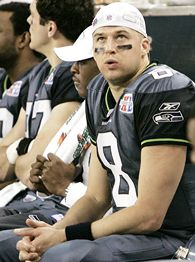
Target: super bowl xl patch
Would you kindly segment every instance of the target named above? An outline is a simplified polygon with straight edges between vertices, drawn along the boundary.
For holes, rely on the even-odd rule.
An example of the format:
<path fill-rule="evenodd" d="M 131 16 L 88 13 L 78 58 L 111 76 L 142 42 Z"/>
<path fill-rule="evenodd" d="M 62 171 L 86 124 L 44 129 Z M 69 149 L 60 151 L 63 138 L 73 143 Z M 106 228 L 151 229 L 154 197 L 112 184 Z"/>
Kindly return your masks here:
<path fill-rule="evenodd" d="M 17 81 L 13 83 L 10 88 L 6 91 L 6 95 L 14 97 L 18 97 L 19 95 L 22 84 L 22 81 Z"/>
<path fill-rule="evenodd" d="M 133 113 L 133 94 L 129 93 L 126 94 L 121 98 L 119 106 L 120 107 L 120 111 L 123 113 L 127 113 L 129 114 Z"/>

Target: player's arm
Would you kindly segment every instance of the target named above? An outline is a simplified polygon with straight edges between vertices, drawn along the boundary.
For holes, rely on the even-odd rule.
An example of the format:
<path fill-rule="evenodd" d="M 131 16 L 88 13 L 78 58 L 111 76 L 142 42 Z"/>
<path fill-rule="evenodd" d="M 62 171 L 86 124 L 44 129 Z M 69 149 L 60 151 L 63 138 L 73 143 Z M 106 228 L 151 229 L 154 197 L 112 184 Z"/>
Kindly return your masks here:
<path fill-rule="evenodd" d="M 35 139 L 31 148 L 28 153 L 25 154 L 17 158 L 15 170 L 16 175 L 24 184 L 30 188 L 32 187 L 32 185 L 29 180 L 30 171 L 31 165 L 36 160 L 36 156 L 39 154 L 43 154 L 44 151 L 46 147 L 52 138 L 58 130 L 62 125 L 74 111 L 78 108 L 79 104 L 78 102 L 68 102 L 57 105 L 54 109 L 53 109 L 49 118 Z"/>
<path fill-rule="evenodd" d="M 103 169 L 97 157 L 96 150 L 95 146 L 92 146 L 92 151 L 90 163 L 89 178 L 88 189 L 84 196 L 77 201 L 70 209 L 62 220 L 58 222 L 53 226 L 45 226 L 42 222 L 34 221 L 28 219 L 27 223 L 31 228 L 21 229 L 14 231 L 18 234 L 22 236 L 31 236 L 36 238 L 29 244 L 34 246 L 35 252 L 38 250 L 38 253 L 41 254 L 48 249 L 48 248 L 66 240 L 65 232 L 64 228 L 68 225 L 76 224 L 85 221 L 93 221 L 102 217 L 109 208 L 111 204 L 111 193 L 108 181 L 107 179 L 106 170 Z M 26 255 L 26 259 L 28 261 L 32 254 L 26 248 L 25 241 L 21 240 L 17 246 L 20 251 L 25 251 Z"/>
<path fill-rule="evenodd" d="M 25 112 L 23 108 L 21 108 L 19 116 L 17 122 L 7 135 L 1 140 L 0 145 L 0 181 L 4 181 L 12 179 L 14 175 L 14 165 L 11 163 L 10 162 L 8 158 L 7 151 L 8 147 L 12 145 L 13 143 L 13 148 L 10 151 L 10 153 L 16 154 L 16 149 L 17 145 L 17 141 L 25 136 L 25 119 L 26 117 Z M 13 142 L 14 143 L 16 144 L 15 146 L 14 146 Z M 12 158 L 12 156 L 9 157 Z"/>
<path fill-rule="evenodd" d="M 141 164 L 139 177 L 138 196 L 136 203 L 132 206 L 121 210 L 109 216 L 92 223 L 92 232 L 94 239 L 112 234 L 126 234 L 124 233 L 142 234 L 152 232 L 158 230 L 161 226 L 169 206 L 173 198 L 181 178 L 184 168 L 186 157 L 186 146 L 168 145 L 159 145 L 157 146 L 151 146 L 143 148 L 141 154 Z"/>
<path fill-rule="evenodd" d="M 91 155 L 89 173 L 89 178 L 88 183 L 87 190 L 84 196 L 75 203 L 66 214 L 63 220 L 56 223 L 54 227 L 59 228 L 64 228 L 68 225 L 79 223 L 85 221 L 93 221 L 102 217 L 111 206 L 111 193 L 106 171 L 102 166 L 97 156 L 96 149 L 95 145 L 91 145 L 91 151 L 92 149 Z"/>
<path fill-rule="evenodd" d="M 18 139 L 25 136 L 25 118 L 26 120 L 25 110 L 22 108 L 21 108 L 19 116 L 15 125 L 14 126 L 6 136 L 2 139 L 0 143 L 0 147 L 6 147 L 13 143 L 14 142 Z"/>
<path fill-rule="evenodd" d="M 161 145 L 163 146 L 154 146 L 146 147 L 142 150 L 141 157 L 140 179 L 138 189 L 138 197 L 136 203 L 132 206 L 123 209 L 108 216 L 101 218 L 102 214 L 104 213 L 110 202 L 110 190 L 105 171 L 101 166 L 98 160 L 93 148 L 90 166 L 90 172 L 89 183 L 87 192 L 67 213 L 63 219 L 51 227 L 46 227 L 37 222 L 28 220 L 28 225 L 34 228 L 16 230 L 16 233 L 22 236 L 28 236 L 35 237 L 31 244 L 40 255 L 50 247 L 56 244 L 68 240 L 64 228 L 70 225 L 88 221 L 92 222 L 91 227 L 92 235 L 94 239 L 113 234 L 124 234 L 128 233 L 139 234 L 148 233 L 156 230 L 160 228 L 171 201 L 175 193 L 183 172 L 186 156 L 186 150 L 185 146 Z M 25 250 L 22 240 L 18 248 L 21 250 Z M 29 257 L 32 254 L 27 252 Z"/>

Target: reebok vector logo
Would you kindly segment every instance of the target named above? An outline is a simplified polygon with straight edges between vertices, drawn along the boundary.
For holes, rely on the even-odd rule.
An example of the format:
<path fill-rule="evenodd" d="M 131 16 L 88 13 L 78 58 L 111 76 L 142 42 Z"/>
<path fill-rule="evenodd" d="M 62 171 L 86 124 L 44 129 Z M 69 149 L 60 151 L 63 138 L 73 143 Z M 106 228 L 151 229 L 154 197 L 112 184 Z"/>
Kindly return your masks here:
<path fill-rule="evenodd" d="M 178 102 L 172 102 L 168 103 L 164 103 L 160 106 L 159 110 L 162 111 L 167 111 L 174 110 L 174 111 L 178 109 L 180 105 L 180 103 Z"/>

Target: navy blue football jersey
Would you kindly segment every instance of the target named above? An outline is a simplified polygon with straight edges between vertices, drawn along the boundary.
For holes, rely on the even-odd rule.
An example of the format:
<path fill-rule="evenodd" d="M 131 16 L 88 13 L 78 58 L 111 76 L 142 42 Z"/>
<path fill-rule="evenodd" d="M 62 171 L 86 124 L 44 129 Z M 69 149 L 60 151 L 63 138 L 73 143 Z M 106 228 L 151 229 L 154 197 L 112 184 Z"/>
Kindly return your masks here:
<path fill-rule="evenodd" d="M 29 83 L 29 77 L 30 73 L 33 68 L 32 66 L 32 68 L 28 70 L 24 73 L 12 84 L 11 83 L 8 76 L 6 72 L 3 73 L 0 78 L 0 84 L 2 91 L 3 89 L 3 94 L 1 99 L 0 102 L 0 138 L 2 138 L 9 132 L 16 122 L 18 118 L 20 111 L 20 110 L 23 105 L 23 100 L 25 99 L 26 101 L 26 95 L 28 91 Z"/>
<path fill-rule="evenodd" d="M 117 104 L 112 96 L 107 82 L 102 75 L 97 76 L 89 85 L 86 109 L 88 127 L 92 141 L 97 147 L 98 156 L 103 166 L 107 171 L 112 190 L 114 211 L 133 205 L 137 198 L 137 191 L 139 175 L 141 149 L 146 146 L 166 144 L 175 144 L 188 146 L 190 144 L 186 136 L 186 121 L 188 117 L 191 105 L 195 99 L 195 87 L 193 82 L 186 76 L 165 65 L 158 65 L 154 64 L 149 67 L 132 83 L 125 89 Z M 185 170 L 177 191 L 167 213 L 166 217 L 162 226 L 162 230 L 178 229 L 176 228 L 194 230 L 195 226 L 195 167 L 187 159 Z"/>
<path fill-rule="evenodd" d="M 70 71 L 71 63 L 63 62 L 58 65 L 55 69 L 52 69 L 47 60 L 45 60 L 39 65 L 35 68 L 31 75 L 30 82 L 30 86 L 27 99 L 26 108 L 26 137 L 33 139 L 35 138 L 40 130 L 46 122 L 50 115 L 53 108 L 59 104 L 72 101 L 76 101 L 81 102 L 82 98 L 78 94 L 74 86 L 72 79 L 72 75 Z"/>

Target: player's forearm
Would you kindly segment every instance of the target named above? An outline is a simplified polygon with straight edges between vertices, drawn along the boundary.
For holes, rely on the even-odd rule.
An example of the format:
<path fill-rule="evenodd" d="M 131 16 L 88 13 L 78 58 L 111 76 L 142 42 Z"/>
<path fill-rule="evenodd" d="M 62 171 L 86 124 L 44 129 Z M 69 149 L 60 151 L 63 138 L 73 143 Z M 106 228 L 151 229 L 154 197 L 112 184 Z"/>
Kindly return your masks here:
<path fill-rule="evenodd" d="M 21 110 L 19 117 L 15 125 L 14 126 L 6 136 L 2 139 L 0 143 L 0 147 L 6 146 L 7 147 L 11 144 L 13 143 L 20 138 L 23 138 L 25 135 L 25 111 L 23 110 Z"/>
<path fill-rule="evenodd" d="M 21 155 L 23 156 L 18 157 L 16 161 L 15 168 L 15 173 L 17 178 L 25 185 L 30 189 L 32 189 L 32 184 L 29 179 L 30 177 L 30 172 L 31 164 L 26 157 L 26 155 Z"/>
<path fill-rule="evenodd" d="M 108 207 L 102 205 L 93 200 L 85 195 L 79 199 L 71 208 L 66 214 L 64 218 L 60 221 L 55 224 L 54 227 L 57 228 L 64 228 L 69 225 L 77 224 L 83 222 L 89 221 L 93 221 L 100 218 L 100 217 L 104 215 L 108 208 Z"/>
<path fill-rule="evenodd" d="M 147 208 L 142 207 L 142 208 L 135 206 L 123 209 L 119 211 L 108 216 L 104 216 L 103 218 L 98 217 L 97 213 L 99 212 L 98 206 L 94 206 L 90 201 L 82 206 L 82 200 L 77 203 L 79 208 L 75 211 L 73 207 L 67 214 L 63 220 L 57 223 L 54 227 L 58 229 L 66 228 L 67 226 L 79 224 L 83 222 L 91 222 L 91 232 L 94 239 L 115 234 L 143 234 L 150 233 L 159 229 L 161 225 L 162 221 L 162 216 L 161 218 L 155 209 Z M 88 208 L 86 210 L 86 204 L 88 204 Z M 79 225 L 78 228 L 79 231 Z"/>
<path fill-rule="evenodd" d="M 33 186 L 29 179 L 30 178 L 30 174 L 31 166 L 36 160 L 37 155 L 43 153 L 45 146 L 45 141 L 42 140 L 42 143 L 41 143 L 36 140 L 32 140 L 30 144 L 28 146 L 28 150 L 27 154 L 26 152 L 17 158 L 15 166 L 15 173 L 18 179 L 28 187 L 28 188 L 33 189 Z"/>
<path fill-rule="evenodd" d="M 0 148 L 3 147 L 7 147 L 19 139 L 24 137 L 24 133 L 20 132 L 16 131 L 18 130 L 12 129 L 0 142 Z"/>
<path fill-rule="evenodd" d="M 92 223 L 91 226 L 92 234 L 94 238 L 95 239 L 106 236 L 114 234 L 145 234 L 150 233 L 159 229 L 161 225 L 162 221 L 162 217 L 154 209 L 141 207 L 143 208 L 141 208 L 137 206 L 131 206 L 133 207 L 126 208 L 112 214 Z"/>

